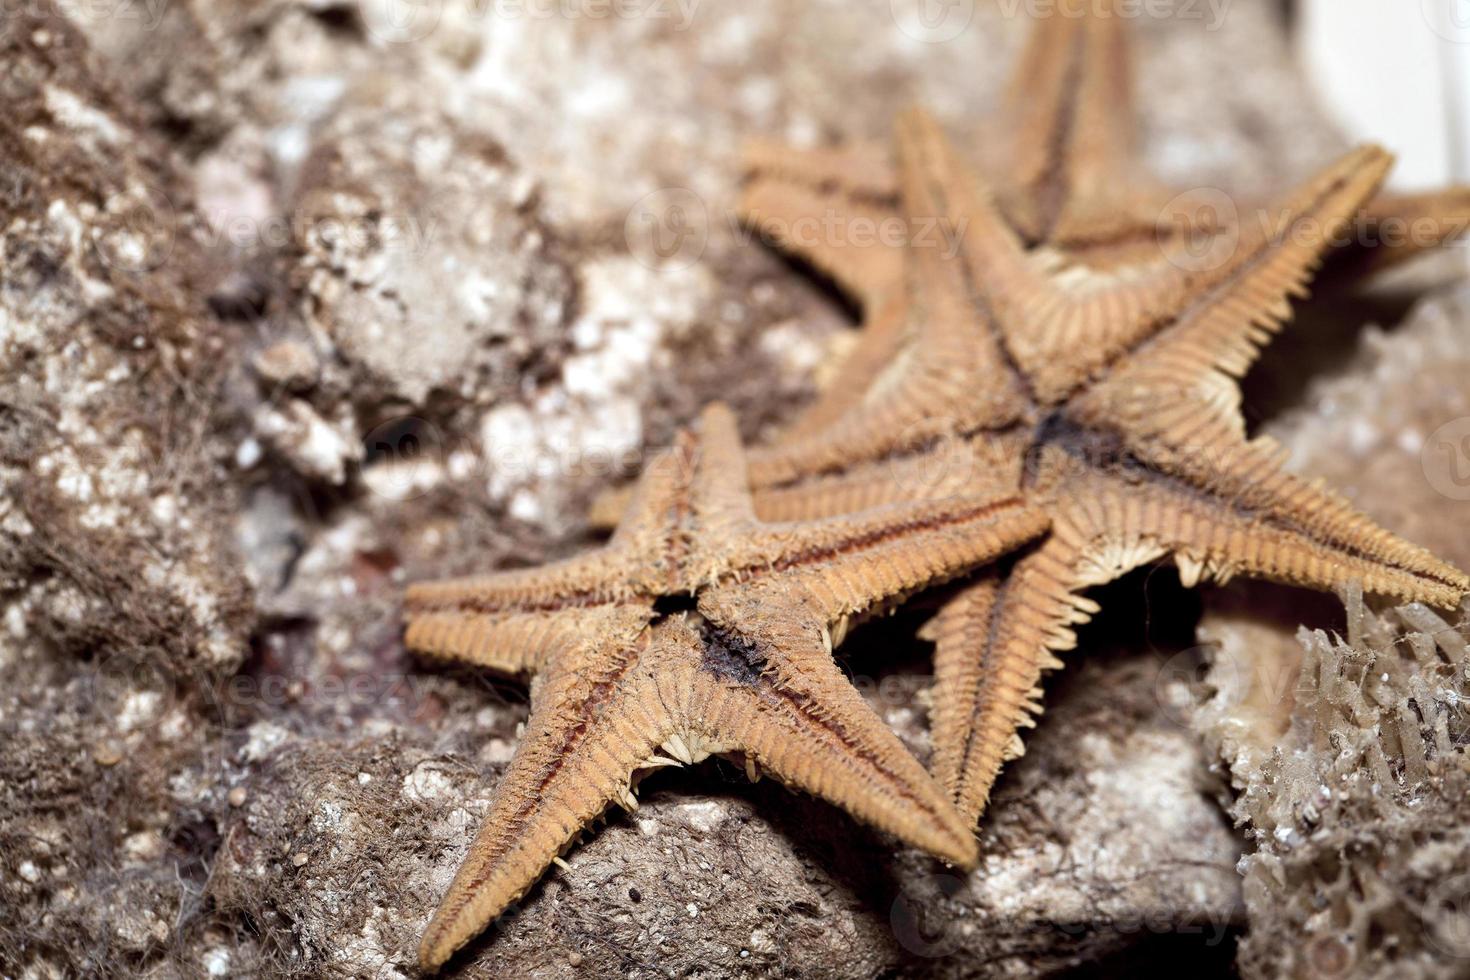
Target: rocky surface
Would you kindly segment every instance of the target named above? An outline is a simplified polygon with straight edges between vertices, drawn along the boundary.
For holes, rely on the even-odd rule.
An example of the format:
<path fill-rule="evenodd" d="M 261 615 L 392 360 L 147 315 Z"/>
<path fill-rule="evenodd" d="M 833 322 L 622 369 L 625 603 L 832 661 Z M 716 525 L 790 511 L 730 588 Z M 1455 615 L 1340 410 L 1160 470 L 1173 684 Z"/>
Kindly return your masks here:
<path fill-rule="evenodd" d="M 183 940 L 208 872 L 210 823 L 201 816 L 204 756 L 211 749 L 201 692 L 240 669 L 255 618 L 227 522 L 242 496 L 229 471 L 230 419 L 219 407 L 230 340 L 204 304 L 214 270 L 184 174 L 172 165 L 169 151 L 106 80 L 81 35 L 56 17 L 19 18 L 0 32 L 0 63 L 4 63 L 4 255 L 0 291 L 0 570 L 6 612 L 0 651 L 0 726 L 5 733 L 0 757 L 1 957 L 11 968 L 96 973 L 150 959 Z"/>
<path fill-rule="evenodd" d="M 1028 25 L 985 3 L 946 41 L 916 30 L 886 3 L 647 4 L 635 18 L 587 5 L 422 4 L 406 21 L 383 3 L 184 1 L 153 5 L 30 5 L 1 24 L 4 261 L 0 269 L 0 594 L 0 964 L 19 975 L 410 975 L 417 936 L 458 861 L 526 713 L 515 683 L 422 665 L 401 650 L 396 605 L 406 580 L 535 562 L 582 547 L 585 503 L 714 396 L 734 402 L 752 436 L 792 412 L 848 329 L 844 311 L 729 222 L 738 142 L 754 133 L 803 142 L 883 136 L 896 109 L 921 101 L 962 132 L 985 118 Z M 1186 722 L 1197 698 L 1192 607 L 1169 583 L 1132 579 L 1083 641 L 1088 656 L 1056 680 L 1044 724 L 1003 779 L 984 827 L 985 866 L 964 882 L 812 802 L 714 763 L 650 781 L 637 815 L 616 814 L 460 962 L 468 975 L 1009 975 L 1113 968 L 1184 949 L 1194 962 L 1226 966 L 1247 910 L 1261 923 L 1279 899 L 1240 894 L 1241 841 L 1219 804 L 1230 781 Z M 1237 0 L 1214 31 L 1208 16 L 1140 21 L 1142 132 L 1151 162 L 1173 182 L 1265 193 L 1318 164 L 1341 146 L 1303 98 L 1270 4 Z M 1470 316 L 1450 300 L 1368 350 L 1330 398 L 1295 389 L 1267 364 L 1256 403 L 1296 405 L 1301 466 L 1336 478 L 1388 525 L 1443 548 L 1441 517 L 1411 503 L 1429 479 L 1416 454 L 1465 396 L 1459 341 Z M 846 661 L 883 715 L 923 754 L 927 669 L 912 614 L 858 630 Z M 1285 624 L 1257 623 L 1264 636 L 1289 638 L 1305 611 Z"/>
<path fill-rule="evenodd" d="M 1462 976 L 1470 950 L 1463 869 L 1470 866 L 1470 845 L 1461 831 L 1470 814 L 1465 729 L 1467 609 L 1433 611 L 1418 607 L 1373 612 L 1351 598 L 1347 616 L 1329 597 L 1296 597 L 1283 590 L 1243 582 L 1210 596 L 1199 632 L 1210 645 L 1208 683 L 1217 693 L 1195 723 L 1217 750 L 1237 794 L 1232 813 L 1255 846 L 1241 864 L 1252 928 L 1241 950 L 1244 974 L 1265 977 L 1313 971 L 1337 976 Z M 1296 469 L 1326 478 L 1375 518 L 1463 566 L 1470 558 L 1470 540 L 1461 532 L 1470 504 L 1470 402 L 1464 380 L 1470 367 L 1470 294 L 1462 287 L 1440 292 L 1391 332 L 1370 327 L 1356 354 L 1302 388 L 1299 407 L 1269 424 L 1268 431 L 1290 449 Z"/>

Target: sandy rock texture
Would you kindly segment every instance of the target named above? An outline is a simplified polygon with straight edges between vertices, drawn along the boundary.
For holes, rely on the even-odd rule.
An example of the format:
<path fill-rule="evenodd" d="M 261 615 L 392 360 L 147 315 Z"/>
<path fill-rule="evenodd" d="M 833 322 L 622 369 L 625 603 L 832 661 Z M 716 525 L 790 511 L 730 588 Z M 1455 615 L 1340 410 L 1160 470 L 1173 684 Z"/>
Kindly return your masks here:
<path fill-rule="evenodd" d="M 734 403 L 751 438 L 784 419 L 825 379 L 851 325 L 842 305 L 759 246 L 729 219 L 740 140 L 758 134 L 806 144 L 884 136 L 894 111 L 919 101 L 974 143 L 1029 26 L 1002 4 L 979 3 L 952 37 L 918 29 L 889 2 L 647 3 L 619 16 L 608 5 L 177 0 L 166 4 L 30 6 L 0 24 L 0 213 L 5 233 L 0 285 L 0 972 L 23 976 L 412 976 L 416 939 L 466 847 L 525 716 L 525 689 L 511 681 L 420 664 L 402 651 L 397 606 L 406 581 L 534 563 L 585 547 L 584 506 L 716 396 Z M 1191 726 L 1192 707 L 1210 695 L 1193 632 L 1199 604 L 1164 575 L 1122 582 L 1049 693 L 1044 723 L 1003 778 L 982 831 L 986 862 L 964 881 L 816 803 L 717 763 L 649 780 L 637 814 L 615 813 L 456 964 L 468 976 L 996 976 L 1118 972 L 1180 960 L 1228 976 L 1239 931 L 1295 899 L 1282 890 L 1242 893 L 1238 859 L 1252 848 L 1221 803 L 1249 779 Z M 1217 24 L 1207 3 L 1139 22 L 1141 134 L 1151 163 L 1170 182 L 1268 194 L 1342 148 L 1303 95 L 1272 3 L 1235 0 Z M 1418 456 L 1465 392 L 1461 338 L 1470 313 L 1451 296 L 1383 339 L 1331 335 L 1365 361 L 1331 398 L 1292 387 L 1303 372 L 1265 365 L 1251 404 L 1292 409 L 1304 468 L 1336 478 L 1389 526 L 1445 548 L 1440 519 L 1409 503 L 1427 478 Z M 923 608 L 859 629 L 844 649 L 854 679 L 915 752 L 927 753 Z M 1298 605 L 1288 622 L 1253 625 L 1284 648 L 1310 611 Z"/>
<path fill-rule="evenodd" d="M 227 521 L 241 497 L 228 472 L 228 413 L 220 409 L 229 342 L 204 303 L 215 270 L 190 201 L 187 176 L 173 165 L 169 149 L 107 81 L 81 35 L 61 18 L 17 16 L 0 34 L 4 102 L 3 265 L 0 286 L 0 565 L 5 610 L 0 652 L 0 852 L 3 856 L 0 958 L 11 969 L 97 974 L 148 960 L 183 940 L 208 873 L 210 824 L 200 813 L 202 756 L 210 739 L 199 693 L 241 668 L 255 617 Z"/>

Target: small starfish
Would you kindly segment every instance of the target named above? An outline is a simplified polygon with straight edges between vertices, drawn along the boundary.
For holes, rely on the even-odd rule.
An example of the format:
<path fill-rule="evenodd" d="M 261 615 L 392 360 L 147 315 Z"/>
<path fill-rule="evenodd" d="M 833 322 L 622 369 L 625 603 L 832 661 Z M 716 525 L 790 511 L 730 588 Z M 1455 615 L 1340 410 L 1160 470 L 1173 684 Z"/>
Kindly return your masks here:
<path fill-rule="evenodd" d="M 1023 750 L 1016 732 L 1038 710 L 1039 678 L 1076 639 L 1071 629 L 1098 609 L 1079 593 L 1160 557 L 1173 556 L 1186 586 L 1238 572 L 1324 590 L 1358 580 L 1368 590 L 1405 599 L 1451 605 L 1470 585 L 1464 574 L 1377 527 L 1326 490 L 1286 473 L 1281 453 L 1264 439 L 1246 440 L 1236 382 L 1287 316 L 1335 234 L 1377 188 L 1392 161 L 1372 146 L 1349 153 L 1280 204 L 1281 227 L 1213 237 L 1203 262 L 1184 262 L 1167 250 L 1151 262 L 1108 273 L 1061 264 L 1049 248 L 1027 246 L 980 178 L 959 159 L 932 118 L 913 111 L 899 120 L 898 147 L 902 203 L 912 227 L 939 217 L 963 232 L 957 253 L 912 245 L 906 249 L 898 343 L 865 390 L 829 418 L 749 457 L 757 511 L 763 518 L 817 517 L 858 499 L 867 504 L 937 492 L 914 477 L 940 467 L 939 492 L 952 492 L 957 462 L 968 492 L 1021 492 L 1052 516 L 1052 532 L 1007 571 L 984 574 L 950 601 L 926 630 L 936 642 L 934 769 L 968 817 L 979 817 L 1001 764 Z"/>
<path fill-rule="evenodd" d="M 763 769 L 944 860 L 971 867 L 977 858 L 975 840 L 946 795 L 865 703 L 831 658 L 848 621 L 969 570 L 1043 533 L 1047 520 L 1012 496 L 904 503 L 840 518 L 805 523 L 765 524 L 754 519 L 741 446 L 730 411 L 714 406 L 703 413 L 699 438 L 685 433 L 645 471 L 623 523 L 605 548 L 550 566 L 410 587 L 406 601 L 407 645 L 425 653 L 532 677 L 532 712 L 516 754 L 499 784 L 486 820 L 421 941 L 420 962 L 434 971 L 514 901 L 611 801 L 635 808 L 630 782 L 640 770 L 671 764 L 691 764 L 715 753 L 742 753 L 752 774 Z"/>

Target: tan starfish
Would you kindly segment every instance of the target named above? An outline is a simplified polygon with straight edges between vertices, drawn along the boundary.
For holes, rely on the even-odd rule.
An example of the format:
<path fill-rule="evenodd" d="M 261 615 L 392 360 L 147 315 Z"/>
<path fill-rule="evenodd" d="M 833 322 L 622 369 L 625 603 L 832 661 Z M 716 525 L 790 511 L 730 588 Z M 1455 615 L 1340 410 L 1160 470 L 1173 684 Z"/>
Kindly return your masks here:
<path fill-rule="evenodd" d="M 942 218 L 963 232 L 958 252 L 912 245 L 906 249 L 901 323 L 893 353 L 851 403 L 775 446 L 750 452 L 750 475 L 761 517 L 791 519 L 829 514 L 856 499 L 868 504 L 967 487 L 969 492 L 1023 492 L 1053 517 L 1049 536 L 1006 570 L 984 574 L 948 603 L 926 630 L 935 641 L 934 768 L 968 817 L 978 817 L 1002 762 L 1022 751 L 1016 732 L 1037 708 L 1039 674 L 1076 643 L 1071 628 L 1097 609 L 1079 593 L 1149 561 L 1172 555 L 1187 585 L 1237 572 L 1325 590 L 1356 580 L 1372 592 L 1448 605 L 1470 587 L 1465 575 L 1377 527 L 1330 492 L 1286 473 L 1280 453 L 1266 440 L 1246 440 L 1236 381 L 1280 325 L 1342 224 L 1373 194 L 1392 161 L 1379 148 L 1360 148 L 1327 169 L 1280 205 L 1281 225 L 1212 238 L 1210 252 L 1186 263 L 1166 250 L 1153 262 L 1109 273 L 1061 264 L 1047 247 L 1027 247 L 978 175 L 966 168 L 931 118 L 914 111 L 900 119 L 897 142 L 903 205 L 912 226 Z M 941 478 L 928 488 L 920 477 L 938 466 Z"/>
<path fill-rule="evenodd" d="M 1039 19 L 989 135 L 981 170 L 991 183 L 996 211 L 1020 244 L 1049 266 L 1082 277 L 1093 271 L 1121 279 L 1168 275 L 1202 265 L 1220 252 L 1217 233 L 1228 247 L 1242 231 L 1238 224 L 1220 225 L 1218 192 L 1170 190 L 1146 174 L 1136 155 L 1131 57 L 1126 16 L 1104 16 L 1096 3 L 1083 3 L 1067 13 Z M 870 232 L 904 215 L 898 177 L 889 145 L 860 143 L 811 150 L 756 140 L 746 150 L 747 183 L 738 208 L 741 218 L 786 252 L 810 264 L 859 304 L 864 325 L 831 382 L 781 435 L 788 442 L 825 430 L 864 397 L 910 341 L 911 303 L 904 279 L 904 245 Z M 1470 229 L 1470 186 L 1417 195 L 1375 194 L 1354 216 L 1362 232 L 1331 252 L 1335 263 L 1354 274 L 1382 271 Z M 961 231 L 944 216 L 923 215 L 911 237 L 921 244 L 943 246 Z M 621 487 L 598 498 L 588 518 L 593 527 L 613 527 L 627 502 L 629 490 Z M 1271 205 L 1247 203 L 1235 211 L 1253 224 L 1283 218 Z M 868 500 L 875 489 L 854 478 L 847 491 Z M 1386 228 L 1415 229 L 1413 236 L 1380 234 Z M 1050 328 L 1043 322 L 1031 332 L 1039 337 Z"/>
<path fill-rule="evenodd" d="M 1126 12 L 1109 14 L 1094 1 L 1039 19 L 994 122 L 986 128 L 980 169 L 991 185 L 998 212 L 1022 244 L 1074 269 L 1115 272 L 1133 264 L 1157 261 L 1162 240 L 1182 254 L 1193 248 L 1209 249 L 1198 237 L 1277 217 L 1259 202 L 1232 202 L 1217 190 L 1171 190 L 1147 174 L 1136 153 L 1131 59 Z M 858 344 L 842 365 L 841 377 L 792 426 L 793 435 L 820 429 L 852 404 L 902 345 L 906 310 L 901 245 L 856 233 L 900 215 L 900 189 L 889 143 L 856 143 L 833 148 L 803 149 L 757 141 L 746 149 L 747 184 L 738 209 L 742 219 L 789 253 L 802 257 L 861 306 L 864 325 Z M 1352 245 L 1334 250 L 1334 260 L 1355 272 L 1375 271 L 1405 261 L 1470 229 L 1470 186 L 1417 195 L 1378 194 L 1355 215 L 1362 232 L 1349 237 Z M 927 223 L 913 234 L 935 235 Z M 604 522 L 616 506 L 599 509 Z"/>
<path fill-rule="evenodd" d="M 850 685 L 830 655 L 850 620 L 984 563 L 1045 531 L 1046 519 L 1011 496 L 904 503 L 837 519 L 769 525 L 753 517 L 742 450 L 729 410 L 715 406 L 704 413 L 698 438 L 686 433 L 648 468 L 616 536 L 602 549 L 546 567 L 412 586 L 406 599 L 407 645 L 425 653 L 532 677 L 532 712 L 516 754 L 498 786 L 487 818 L 421 942 L 420 963 L 433 971 L 527 889 L 562 850 L 613 800 L 636 807 L 629 781 L 641 770 L 668 764 L 690 764 L 716 753 L 743 753 L 750 772 L 765 771 L 947 861 L 972 866 L 977 850 L 967 824 L 920 764 L 909 755 Z"/>
<path fill-rule="evenodd" d="M 994 188 L 997 205 L 1015 232 L 1030 247 L 1046 244 L 1066 253 L 1070 259 L 1112 263 L 1136 249 L 1152 252 L 1160 234 L 1171 235 L 1211 220 L 1197 211 L 1201 197 L 1166 187 L 1147 173 L 1137 156 L 1132 62 L 1126 14 L 1110 13 L 1094 0 L 1066 14 L 1039 18 L 997 114 L 979 144 L 984 154 L 980 167 Z M 746 166 L 749 182 L 740 210 L 759 227 L 769 218 L 774 231 L 820 215 L 846 219 L 876 219 L 897 213 L 900 189 L 888 142 L 854 143 L 832 148 L 800 148 L 756 140 L 747 147 Z M 1470 187 L 1459 186 L 1430 194 L 1380 194 L 1363 212 L 1367 232 L 1388 218 L 1419 223 L 1419 232 L 1409 241 L 1366 235 L 1353 246 L 1381 251 L 1384 262 L 1399 262 L 1470 228 Z M 860 298 L 871 292 L 877 262 L 896 274 L 897 264 L 869 255 L 892 248 L 855 248 L 839 233 L 835 242 L 813 243 L 812 261 Z"/>

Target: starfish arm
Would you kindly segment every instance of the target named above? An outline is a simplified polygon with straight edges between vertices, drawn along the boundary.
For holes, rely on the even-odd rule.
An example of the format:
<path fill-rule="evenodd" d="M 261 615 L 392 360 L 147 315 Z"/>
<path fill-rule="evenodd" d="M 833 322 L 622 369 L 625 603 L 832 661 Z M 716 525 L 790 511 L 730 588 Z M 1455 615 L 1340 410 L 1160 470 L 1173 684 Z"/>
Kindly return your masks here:
<path fill-rule="evenodd" d="M 1175 525 L 1173 534 L 1161 536 L 1175 556 L 1187 585 L 1208 574 L 1222 579 L 1238 573 L 1320 590 L 1335 590 L 1357 581 L 1365 590 L 1401 601 L 1416 601 L 1452 608 L 1470 588 L 1470 580 L 1457 569 L 1375 524 L 1317 481 L 1306 481 L 1284 470 L 1284 455 L 1261 443 L 1247 446 L 1225 464 L 1232 474 L 1252 473 L 1233 499 L 1234 507 L 1201 508 L 1190 493 L 1177 493 L 1163 504 L 1163 515 Z"/>
<path fill-rule="evenodd" d="M 1459 570 L 1375 524 L 1321 484 L 1291 474 L 1285 467 L 1285 453 L 1267 438 L 1248 441 L 1216 421 L 1208 405 L 1160 406 L 1157 416 L 1168 434 L 1148 440 L 1127 437 L 1127 449 L 1149 466 L 1157 486 L 1150 488 L 1148 479 L 1136 490 L 1141 500 L 1158 500 L 1157 524 L 1147 532 L 1178 555 L 1183 577 L 1191 585 L 1203 572 L 1225 577 L 1236 572 L 1327 591 L 1357 580 L 1368 591 L 1399 599 L 1452 607 L 1470 587 L 1470 581 Z"/>
<path fill-rule="evenodd" d="M 857 304 L 870 312 L 901 283 L 902 265 L 901 242 L 885 237 L 884 230 L 897 234 L 897 219 L 888 209 L 802 185 L 759 178 L 746 186 L 737 209 L 740 220 L 779 250 L 804 261 L 832 281 Z"/>
<path fill-rule="evenodd" d="M 714 402 L 701 412 L 698 434 L 679 432 L 672 447 L 654 458 L 633 488 L 618 488 L 605 492 L 594 503 L 589 522 L 604 527 L 616 519 L 617 529 L 607 550 L 616 554 L 625 550 L 661 566 L 664 553 L 678 544 L 671 539 L 674 524 L 686 509 L 708 529 L 741 527 L 754 519 L 747 482 L 745 454 L 734 415 L 727 406 Z"/>
<path fill-rule="evenodd" d="M 711 403 L 701 412 L 697 442 L 690 457 L 691 475 L 689 505 L 695 519 L 708 535 L 718 536 L 718 532 L 744 528 L 755 520 L 749 489 L 745 452 L 733 411 L 724 403 Z"/>
<path fill-rule="evenodd" d="M 825 519 L 917 500 L 948 500 L 965 497 L 987 500 L 1013 496 L 1019 486 L 1023 460 L 1013 440 L 979 435 L 965 440 L 948 436 L 922 452 L 854 465 L 838 473 L 756 491 L 756 517 L 764 522 L 783 523 Z"/>
<path fill-rule="evenodd" d="M 910 223 L 910 246 L 905 250 L 907 315 L 913 338 L 873 381 L 863 397 L 823 429 L 750 454 L 751 483 L 759 489 L 845 468 L 854 462 L 908 450 L 949 433 L 1002 427 L 1016 420 L 1024 410 L 1026 388 L 996 330 L 992 311 L 983 296 L 977 296 L 962 264 L 954 261 L 952 250 L 971 237 L 971 212 L 953 207 L 951 183 L 935 170 L 927 145 L 904 137 L 910 119 L 931 136 L 938 131 L 932 120 L 915 109 L 900 119 L 899 162 L 904 212 Z M 1017 252 L 1017 268 L 1025 267 Z"/>
<path fill-rule="evenodd" d="M 1307 285 L 1334 240 L 1379 185 L 1393 162 L 1380 148 L 1368 146 L 1354 150 L 1320 173 L 1268 214 L 1263 211 L 1241 229 L 1238 242 L 1226 254 L 1208 253 L 1187 303 L 1155 325 L 1149 335 L 1112 355 L 1105 370 L 1093 372 L 1097 383 L 1077 397 L 1076 412 L 1085 416 L 1102 407 L 1103 414 L 1138 416 L 1140 407 L 1157 403 L 1161 394 L 1176 402 L 1207 400 L 1234 418 L 1239 396 L 1232 381 L 1245 373 L 1262 348 L 1290 317 L 1290 300 L 1306 295 Z"/>
<path fill-rule="evenodd" d="M 1208 576 L 1224 579 L 1239 573 L 1319 590 L 1333 590 L 1357 581 L 1368 591 L 1403 600 L 1453 606 L 1470 587 L 1470 579 L 1451 566 L 1373 523 L 1323 486 L 1288 473 L 1282 452 L 1267 440 L 1218 445 L 1204 457 L 1160 450 L 1150 452 L 1150 472 L 1094 476 L 1073 482 L 1065 492 L 1069 511 L 1083 513 L 1082 498 L 1097 515 L 1093 526 L 1110 528 L 1124 554 L 1140 554 L 1154 548 L 1174 555 L 1186 586 Z M 1105 562 L 1093 569 L 1099 581 L 1110 571 Z"/>
<path fill-rule="evenodd" d="M 1274 331 L 1289 311 L 1288 298 L 1301 294 L 1325 251 L 1381 181 L 1392 160 L 1382 150 L 1367 146 L 1346 155 L 1274 209 L 1261 211 L 1240 225 L 1226 224 L 1204 236 L 1198 255 L 1187 250 L 1201 240 L 1191 235 L 1162 241 L 1162 252 L 1152 262 L 1109 272 L 1065 266 L 1056 254 L 1044 251 L 1028 255 L 1002 220 L 985 186 L 966 171 L 932 118 L 912 112 L 900 121 L 901 160 L 911 156 L 922 161 L 917 168 L 946 193 L 950 222 L 963 227 L 961 256 L 973 282 L 988 304 L 1009 353 L 1040 401 L 1055 404 L 1074 396 L 1082 386 L 1149 361 L 1156 349 L 1182 358 L 1181 349 L 1218 358 L 1224 364 L 1254 353 L 1260 341 Z M 1167 374 L 1177 378 L 1178 363 L 1169 363 Z"/>
<path fill-rule="evenodd" d="M 649 647 L 663 642 L 648 632 L 631 634 L 614 632 L 602 635 L 593 660 L 578 658 L 576 665 L 552 670 L 534 692 L 531 715 L 517 751 L 497 786 L 484 822 L 425 932 L 418 952 L 424 970 L 433 972 L 531 887 L 557 855 L 613 801 L 631 801 L 629 781 L 679 726 L 678 719 L 663 705 Z"/>
<path fill-rule="evenodd" d="M 839 623 L 928 586 L 941 583 L 1004 555 L 1046 531 L 1047 519 L 1042 511 L 1027 506 L 1014 496 L 979 499 L 971 497 L 897 504 L 835 519 L 762 527 L 746 541 L 748 559 L 734 566 L 753 579 L 778 574 L 781 580 L 805 591 L 828 624 Z"/>
<path fill-rule="evenodd" d="M 1062 666 L 1054 653 L 1075 648 L 1074 625 L 1087 621 L 1098 606 L 1077 593 L 1087 584 L 1088 544 L 1085 534 L 1070 521 L 1064 521 L 1035 549 L 1018 560 L 1008 574 L 983 574 L 952 597 L 921 634 L 936 643 L 932 717 L 934 748 L 932 769 L 972 826 L 986 807 L 991 787 L 1004 763 L 1024 752 L 1018 729 L 1035 725 L 1031 715 L 1040 712 L 1041 672 Z"/>
<path fill-rule="evenodd" d="M 632 487 L 615 491 L 593 508 L 592 524 L 617 527 L 607 546 L 563 561 L 532 568 L 412 585 L 407 592 L 408 606 L 420 613 L 431 611 L 488 614 L 511 611 L 537 611 L 591 605 L 624 599 L 649 590 L 663 579 L 679 513 L 702 493 L 707 507 L 750 510 L 742 473 L 737 477 L 722 477 L 690 433 L 680 432 L 671 448 L 655 456 Z M 738 435 L 731 420 L 718 435 L 710 451 L 727 454 L 740 452 Z"/>
<path fill-rule="evenodd" d="M 1167 310 L 1180 304 L 1189 279 L 1185 270 L 1159 260 L 1118 274 L 1066 268 L 1059 254 L 1046 249 L 1029 255 L 1022 240 L 1007 224 L 988 186 L 962 161 L 936 122 L 926 113 L 914 109 L 900 117 L 897 134 L 901 164 L 911 177 L 916 208 L 939 214 L 959 233 L 959 262 L 947 262 L 949 275 L 959 276 L 973 294 L 970 318 L 972 332 L 976 321 L 1023 379 L 1028 392 L 1044 402 L 1055 402 L 1071 390 L 1096 362 L 1146 334 Z"/>
<path fill-rule="evenodd" d="M 780 523 L 820 520 L 887 506 L 928 495 L 918 492 L 895 468 L 898 463 L 879 462 L 861 465 L 850 471 L 816 478 L 787 486 L 757 491 L 754 496 L 757 517 L 763 522 Z"/>
<path fill-rule="evenodd" d="M 609 631 L 626 633 L 645 626 L 653 616 L 651 605 L 645 602 L 546 611 L 485 614 L 452 610 L 417 611 L 411 602 L 405 612 L 406 625 L 405 646 L 421 655 L 488 668 L 509 675 L 536 675 L 553 658 L 576 648 L 586 637 Z"/>
<path fill-rule="evenodd" d="M 410 618 L 421 618 L 431 615 L 490 616 L 508 613 L 548 612 L 611 602 L 630 597 L 633 593 L 628 574 L 628 564 L 616 549 L 602 548 L 565 560 L 536 567 L 413 584 L 406 591 L 405 609 Z"/>
<path fill-rule="evenodd" d="M 1014 475 L 1001 480 L 992 470 L 1008 470 L 1004 456 L 996 452 L 976 453 L 969 442 L 946 440 L 934 449 L 889 461 L 856 465 L 843 471 L 784 486 L 758 490 L 754 495 L 755 516 L 762 522 L 783 522 L 833 517 L 917 498 L 934 499 L 965 494 L 984 496 L 1003 486 L 1013 487 L 1018 483 Z M 588 525 L 596 530 L 615 527 L 629 508 L 634 493 L 631 485 L 607 489 L 597 496 L 588 512 Z M 846 372 L 842 384 L 831 389 L 834 397 L 839 387 L 844 397 L 827 403 L 825 397 L 798 421 L 799 429 L 817 431 L 830 422 L 823 409 L 860 397 L 863 391 L 849 386 Z M 769 456 L 761 449 L 750 451 L 764 476 Z M 787 431 L 787 437 L 797 437 L 796 427 Z"/>
<path fill-rule="evenodd" d="M 1073 15 L 1039 18 L 1016 71 L 1003 108 L 1005 127 L 1004 159 L 996 161 L 997 171 L 1009 174 L 1017 193 L 1006 196 L 1007 211 L 1016 228 L 1030 241 L 1097 233 L 1096 220 L 1082 220 L 1078 205 L 1112 199 L 1127 181 L 1120 179 L 1132 167 L 1135 135 L 1131 60 L 1124 18 L 1098 11 L 1090 3 Z M 1117 208 L 1095 207 L 1087 210 L 1093 219 Z"/>
<path fill-rule="evenodd" d="M 836 804 L 860 819 L 942 859 L 968 868 L 977 858 L 975 840 L 938 785 L 876 715 L 832 660 L 820 614 L 772 616 L 772 607 L 792 608 L 792 590 L 759 585 L 712 590 L 701 597 L 700 611 L 712 626 L 712 641 L 689 699 L 690 726 L 710 741 L 745 755 L 784 783 Z"/>
<path fill-rule="evenodd" d="M 1286 474 L 1254 444 L 1222 468 L 1241 477 L 1228 494 L 1217 481 L 1200 487 L 1161 474 L 1092 472 L 1068 461 L 1052 492 L 1054 521 L 1050 535 L 1006 575 L 984 574 L 949 601 L 925 629 L 924 636 L 935 641 L 934 771 L 968 816 L 979 817 L 1001 764 L 1023 751 L 1017 732 L 1039 708 L 1041 672 L 1061 665 L 1053 654 L 1075 646 L 1074 626 L 1089 619 L 1097 606 L 1078 593 L 1169 554 L 1174 556 L 1186 585 L 1239 573 L 1319 589 L 1332 589 L 1356 581 L 1369 590 L 1402 598 L 1453 604 L 1470 586 L 1463 575 L 1371 524 L 1325 491 Z"/>
<path fill-rule="evenodd" d="M 770 523 L 809 521 L 842 516 L 917 500 L 940 500 L 963 497 L 985 500 L 1014 496 L 1020 484 L 1021 455 L 1004 440 L 976 437 L 969 439 L 947 439 L 920 453 L 856 465 L 840 473 L 819 477 L 788 486 L 757 491 L 754 496 L 757 518 Z"/>
<path fill-rule="evenodd" d="M 1433 192 L 1414 194 L 1383 193 L 1374 198 L 1365 208 L 1362 240 L 1342 254 L 1335 253 L 1330 260 L 1334 266 L 1340 263 L 1351 265 L 1358 274 L 1379 272 L 1415 258 L 1427 251 L 1462 237 L 1470 228 L 1470 186 L 1463 185 Z"/>

